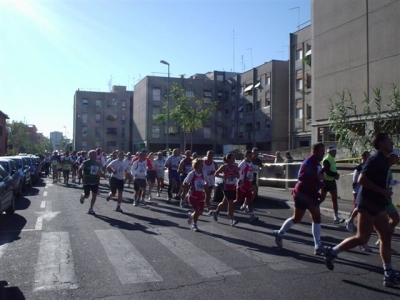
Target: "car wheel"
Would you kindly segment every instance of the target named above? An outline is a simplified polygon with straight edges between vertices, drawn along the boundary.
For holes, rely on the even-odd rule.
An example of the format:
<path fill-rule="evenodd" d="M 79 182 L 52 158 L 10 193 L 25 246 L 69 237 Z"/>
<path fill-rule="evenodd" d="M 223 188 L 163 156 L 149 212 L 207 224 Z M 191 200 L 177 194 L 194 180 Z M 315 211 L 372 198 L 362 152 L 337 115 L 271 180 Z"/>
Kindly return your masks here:
<path fill-rule="evenodd" d="M 10 214 L 8 215 L 14 214 L 15 210 L 15 195 L 13 194 L 12 196 L 11 203 L 9 207 L 6 211 L 6 214 Z"/>

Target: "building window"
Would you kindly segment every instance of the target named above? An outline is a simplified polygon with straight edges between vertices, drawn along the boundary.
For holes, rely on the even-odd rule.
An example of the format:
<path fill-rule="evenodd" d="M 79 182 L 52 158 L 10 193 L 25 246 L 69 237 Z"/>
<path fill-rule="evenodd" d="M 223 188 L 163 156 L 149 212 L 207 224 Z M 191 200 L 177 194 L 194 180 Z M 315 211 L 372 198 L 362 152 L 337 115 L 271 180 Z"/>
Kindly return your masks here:
<path fill-rule="evenodd" d="M 121 106 L 124 107 L 126 106 L 126 101 L 122 101 L 122 102 Z"/>
<path fill-rule="evenodd" d="M 83 114 L 82 115 L 82 122 L 83 124 L 87 124 L 87 119 L 88 115 L 85 113 Z"/>
<path fill-rule="evenodd" d="M 95 117 L 95 119 L 96 123 L 100 123 L 101 121 L 101 115 L 100 114 L 96 114 Z"/>
<path fill-rule="evenodd" d="M 306 85 L 307 89 L 310 89 L 312 85 L 311 86 L 312 82 L 311 74 L 307 73 L 306 76 Z"/>
<path fill-rule="evenodd" d="M 115 135 L 117 134 L 117 128 L 107 128 L 106 134 L 110 134 Z"/>
<path fill-rule="evenodd" d="M 258 131 L 260 130 L 260 122 L 256 122 L 255 125 L 255 130 Z"/>
<path fill-rule="evenodd" d="M 265 83 L 266 87 L 268 85 L 270 85 L 270 80 L 271 82 L 270 77 L 269 75 L 266 75 L 265 79 Z"/>
<path fill-rule="evenodd" d="M 116 107 L 117 105 L 117 101 L 114 99 L 112 99 L 108 101 L 107 106 L 110 107 Z"/>
<path fill-rule="evenodd" d="M 246 123 L 245 126 L 245 132 L 252 132 L 252 123 Z"/>
<path fill-rule="evenodd" d="M 158 115 L 161 113 L 160 108 L 161 107 L 157 107 L 153 106 L 152 109 L 152 114 L 153 116 Z"/>
<path fill-rule="evenodd" d="M 296 108 L 296 119 L 302 119 L 303 117 L 303 109 L 301 108 Z"/>
<path fill-rule="evenodd" d="M 265 95 L 265 101 L 264 105 L 265 107 L 269 107 L 271 103 L 269 102 L 271 102 L 270 97 L 270 92 L 266 92 Z"/>
<path fill-rule="evenodd" d="M 216 77 L 217 81 L 223 81 L 224 80 L 224 76 L 222 75 L 217 75 L 217 79 Z"/>
<path fill-rule="evenodd" d="M 108 147 L 116 147 L 117 145 L 117 141 L 108 141 L 107 144 Z"/>
<path fill-rule="evenodd" d="M 101 108 L 101 100 L 96 100 L 96 110 L 100 110 Z"/>
<path fill-rule="evenodd" d="M 206 139 L 211 139 L 211 128 L 209 127 L 204 127 L 203 130 L 203 138 Z"/>
<path fill-rule="evenodd" d="M 297 49 L 296 52 L 296 60 L 299 60 L 303 58 L 303 50 L 301 49 Z"/>
<path fill-rule="evenodd" d="M 87 137 L 87 133 L 88 129 L 86 126 L 83 126 L 82 129 L 82 138 L 86 138 Z"/>
<path fill-rule="evenodd" d="M 303 88 L 303 80 L 301 77 L 300 79 L 296 79 L 296 90 L 302 90 Z"/>
<path fill-rule="evenodd" d="M 152 93 L 153 101 L 155 102 L 159 102 L 161 99 L 161 90 L 158 88 L 153 88 L 153 93 L 152 91 L 153 95 Z"/>
<path fill-rule="evenodd" d="M 121 115 L 121 124 L 124 125 L 125 123 L 125 115 Z"/>
<path fill-rule="evenodd" d="M 203 97 L 204 103 L 211 103 L 212 94 L 211 91 L 203 91 Z"/>
<path fill-rule="evenodd" d="M 84 99 L 83 101 L 82 99 L 82 109 L 83 111 L 87 111 L 88 109 L 88 100 Z"/>
<path fill-rule="evenodd" d="M 187 98 L 191 98 L 194 97 L 194 92 L 192 91 L 185 91 L 185 94 Z"/>
<path fill-rule="evenodd" d="M 261 99 L 260 99 L 256 101 L 256 110 L 259 110 L 261 107 Z"/>
<path fill-rule="evenodd" d="M 98 138 L 100 137 L 100 128 L 99 127 L 95 127 L 95 137 Z"/>
<path fill-rule="evenodd" d="M 222 138 L 223 130 L 223 128 L 221 127 L 217 127 L 217 134 L 218 138 Z"/>
<path fill-rule="evenodd" d="M 160 138 L 160 126 L 156 125 L 153 125 L 152 130 L 152 138 Z"/>
<path fill-rule="evenodd" d="M 243 111 L 240 111 L 238 114 L 238 116 L 240 119 L 243 118 Z"/>
<path fill-rule="evenodd" d="M 334 133 L 331 131 L 329 127 L 319 127 L 318 130 L 318 142 L 332 141 L 336 141 L 336 137 Z"/>
<path fill-rule="evenodd" d="M 87 142 L 86 141 L 82 141 L 81 143 L 81 147 L 82 149 L 80 150 L 86 150 L 87 148 Z"/>

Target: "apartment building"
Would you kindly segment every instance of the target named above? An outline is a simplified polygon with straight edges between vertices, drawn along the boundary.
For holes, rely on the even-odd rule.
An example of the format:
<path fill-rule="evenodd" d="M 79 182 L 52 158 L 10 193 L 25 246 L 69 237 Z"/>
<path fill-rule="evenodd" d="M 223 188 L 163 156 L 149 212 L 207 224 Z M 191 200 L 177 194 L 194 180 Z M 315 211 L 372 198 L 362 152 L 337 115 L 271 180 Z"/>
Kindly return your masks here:
<path fill-rule="evenodd" d="M 307 26 L 290 35 L 289 58 L 289 122 L 288 149 L 292 149 L 311 146 L 312 116 L 312 92 L 311 52 L 311 26 Z"/>
<path fill-rule="evenodd" d="M 62 132 L 54 131 L 55 132 L 50 132 L 50 140 L 52 147 L 53 151 L 55 150 L 59 150 L 59 143 L 63 138 L 63 134 Z"/>
<path fill-rule="evenodd" d="M 8 139 L 7 122 L 8 118 L 9 119 L 8 115 L 4 113 L 0 110 L 0 156 L 4 156 L 7 152 L 7 147 L 8 147 L 7 143 Z"/>
<path fill-rule="evenodd" d="M 168 100 L 168 84 L 170 89 L 175 83 L 184 90 L 187 97 L 193 97 L 193 99 L 203 99 L 205 104 L 218 101 L 218 105 L 213 118 L 202 127 L 194 132 L 192 137 L 188 137 L 185 148 L 189 148 L 192 142 L 192 148 L 201 153 L 205 153 L 208 150 L 213 150 L 218 153 L 222 153 L 222 144 L 229 139 L 223 134 L 226 129 L 222 114 L 222 103 L 227 99 L 230 85 L 226 79 L 236 74 L 225 72 L 216 71 L 203 74 L 196 74 L 188 78 L 181 77 L 179 78 L 171 77 L 147 76 L 134 86 L 133 117 L 134 126 L 132 134 L 134 143 L 133 146 L 134 152 L 144 148 L 150 151 L 166 150 L 167 138 L 167 131 L 169 132 L 168 137 L 169 149 L 180 148 L 183 141 L 182 134 L 176 123 L 175 125 L 171 119 L 169 125 L 169 131 L 166 124 L 161 124 L 153 119 L 153 115 L 157 115 L 163 113 L 167 113 L 164 108 Z M 170 99 L 170 107 L 173 107 L 173 99 Z"/>
<path fill-rule="evenodd" d="M 312 75 L 313 81 L 312 104 L 312 142 L 334 140 L 334 136 L 329 130 L 329 99 L 335 100 L 335 95 L 347 89 L 351 92 L 354 102 L 358 109 L 357 114 L 362 115 L 364 106 L 362 102 L 365 98 L 364 92 L 369 98 L 374 98 L 373 89 L 380 87 L 383 102 L 381 107 L 385 112 L 388 96 L 394 84 L 400 87 L 400 41 L 399 37 L 400 19 L 400 0 L 395 0 L 365 1 L 352 0 L 318 1 L 312 0 Z M 370 128 L 374 129 L 377 124 L 371 119 Z"/>
<path fill-rule="evenodd" d="M 289 66 L 288 61 L 284 61 L 272 60 L 241 74 L 236 77 L 236 86 L 232 86 L 230 107 L 225 107 L 225 120 L 229 115 L 229 122 L 231 123 L 228 127 L 231 132 L 229 143 L 237 145 L 244 145 L 249 149 L 256 147 L 263 151 L 273 151 L 287 149 L 288 144 L 289 88 L 288 75 L 289 77 Z"/>
<path fill-rule="evenodd" d="M 73 131 L 73 148 L 78 151 L 81 150 L 89 150 L 101 147 L 105 152 L 109 153 L 117 149 L 130 152 L 132 143 L 130 134 L 131 130 L 131 115 L 133 96 L 133 91 L 127 91 L 125 86 L 113 86 L 111 92 L 106 92 L 84 91 L 80 90 L 76 91 L 74 96 Z"/>

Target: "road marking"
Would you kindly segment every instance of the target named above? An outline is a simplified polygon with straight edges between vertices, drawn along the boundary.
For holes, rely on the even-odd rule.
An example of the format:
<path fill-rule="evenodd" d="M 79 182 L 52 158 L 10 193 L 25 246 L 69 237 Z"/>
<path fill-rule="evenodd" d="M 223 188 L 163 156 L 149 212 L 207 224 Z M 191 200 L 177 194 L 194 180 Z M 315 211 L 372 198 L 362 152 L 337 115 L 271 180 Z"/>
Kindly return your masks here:
<path fill-rule="evenodd" d="M 70 240 L 68 232 L 44 232 L 41 237 L 38 260 L 35 272 L 34 291 L 45 290 L 78 289 L 77 279 L 74 270 L 74 263 L 70 244 Z"/>
<path fill-rule="evenodd" d="M 47 191 L 44 191 L 43 195 L 44 197 L 47 196 Z"/>
<path fill-rule="evenodd" d="M 9 244 L 9 239 L 4 236 L 4 237 L 0 239 L 0 259 L 1 259 L 5 252 Z"/>
<path fill-rule="evenodd" d="M 42 201 L 40 207 L 41 208 L 45 208 L 46 204 L 46 201 Z"/>
<path fill-rule="evenodd" d="M 260 249 L 255 249 L 248 246 L 238 244 L 229 242 L 230 234 L 227 232 L 219 229 L 214 226 L 206 226 L 208 225 L 202 227 L 203 230 L 210 233 L 213 233 L 222 237 L 226 237 L 227 239 L 221 238 L 217 240 L 225 245 L 233 248 L 237 251 L 243 254 L 248 257 L 253 259 L 263 264 L 268 264 L 268 268 L 269 267 L 275 270 L 288 270 L 293 269 L 306 268 L 306 265 L 302 264 L 291 258 L 286 256 L 279 256 L 279 254 L 273 253 L 269 253 L 258 250 Z M 265 237 L 269 237 L 266 234 Z"/>
<path fill-rule="evenodd" d="M 111 230 L 95 230 L 96 233 L 107 255 L 109 260 L 113 266 L 122 284 L 153 282 L 163 281 L 163 279 L 153 268 L 134 246 L 129 242 L 119 230 L 109 229 Z"/>
<path fill-rule="evenodd" d="M 152 236 L 165 246 L 175 255 L 191 267 L 199 274 L 204 277 L 209 278 L 219 276 L 240 275 L 240 273 L 196 246 L 169 229 L 165 228 L 157 228 L 152 231 L 157 234 Z"/>
<path fill-rule="evenodd" d="M 42 230 L 43 222 L 43 217 L 38 217 L 37 220 L 35 227 L 35 230 Z"/>

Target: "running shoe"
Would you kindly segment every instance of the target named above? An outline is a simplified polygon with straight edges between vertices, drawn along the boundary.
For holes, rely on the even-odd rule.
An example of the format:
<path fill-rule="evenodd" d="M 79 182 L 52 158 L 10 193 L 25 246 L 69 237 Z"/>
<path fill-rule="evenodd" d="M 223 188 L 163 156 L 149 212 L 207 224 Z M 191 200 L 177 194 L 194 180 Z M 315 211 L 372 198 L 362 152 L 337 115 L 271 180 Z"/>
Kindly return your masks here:
<path fill-rule="evenodd" d="M 314 254 L 316 255 L 323 256 L 325 253 L 325 247 L 322 245 L 318 246 L 320 247 L 314 249 Z"/>
<path fill-rule="evenodd" d="M 144 198 L 141 198 L 140 203 L 144 204 L 142 205 L 147 205 L 147 203 Z"/>
<path fill-rule="evenodd" d="M 109 194 L 106 198 L 106 201 L 109 201 L 111 198 Z"/>
<path fill-rule="evenodd" d="M 383 283 L 384 286 L 387 287 L 391 287 L 395 285 L 400 285 L 400 274 L 397 272 L 391 272 L 393 273 L 389 276 L 384 276 Z"/>
<path fill-rule="evenodd" d="M 275 237 L 275 241 L 276 245 L 280 248 L 283 248 L 283 235 L 279 234 L 279 230 L 274 230 L 276 231 L 273 231 Z"/>
<path fill-rule="evenodd" d="M 249 219 L 249 223 L 252 223 L 258 220 L 259 218 L 257 216 L 253 215 L 251 215 Z"/>
<path fill-rule="evenodd" d="M 356 228 L 353 222 L 349 220 L 345 220 L 345 225 L 348 232 L 355 232 L 356 230 Z"/>
<path fill-rule="evenodd" d="M 192 223 L 192 218 L 193 220 L 192 214 L 193 213 L 189 212 L 187 213 L 188 217 L 187 221 L 190 226 Z"/>
<path fill-rule="evenodd" d="M 325 265 L 329 270 L 333 270 L 334 268 L 334 261 L 337 257 L 337 255 L 335 255 L 331 254 L 331 251 L 332 247 L 326 247 L 325 250 Z"/>
<path fill-rule="evenodd" d="M 234 226 L 239 223 L 237 220 L 231 220 L 231 226 Z"/>
<path fill-rule="evenodd" d="M 337 225 L 342 223 L 345 222 L 345 219 L 335 218 L 334 220 L 334 224 Z"/>
<path fill-rule="evenodd" d="M 378 239 L 375 243 L 375 245 L 379 246 L 380 244 L 380 239 Z"/>
<path fill-rule="evenodd" d="M 138 206 L 139 204 L 139 200 L 134 200 L 133 202 L 133 206 Z"/>
<path fill-rule="evenodd" d="M 243 203 L 243 204 L 240 208 L 241 211 L 245 211 L 246 207 L 245 203 Z"/>
<path fill-rule="evenodd" d="M 171 202 L 171 198 L 168 197 L 167 199 L 167 203 Z"/>
<path fill-rule="evenodd" d="M 218 222 L 218 213 L 216 211 L 212 211 L 214 221 L 217 222 Z"/>
<path fill-rule="evenodd" d="M 197 226 L 197 224 L 192 224 L 192 231 L 196 232 L 200 231 Z"/>
<path fill-rule="evenodd" d="M 84 202 L 84 194 L 81 194 L 80 199 L 80 203 L 83 204 Z"/>
<path fill-rule="evenodd" d="M 181 200 L 180 203 L 180 207 L 184 208 L 185 206 L 186 208 L 186 204 L 184 200 Z"/>
<path fill-rule="evenodd" d="M 359 247 L 361 251 L 366 252 L 373 252 L 371 247 L 367 244 L 363 244 L 365 245 L 359 246 Z"/>
<path fill-rule="evenodd" d="M 119 212 L 123 213 L 123 210 L 119 207 L 121 206 L 117 206 L 116 211 Z"/>
<path fill-rule="evenodd" d="M 160 193 L 158 191 L 157 196 L 160 197 Z"/>
<path fill-rule="evenodd" d="M 88 212 L 88 214 L 93 215 L 95 215 L 95 212 L 91 207 Z"/>
<path fill-rule="evenodd" d="M 249 211 L 248 205 L 246 205 L 244 211 L 246 213 L 250 212 Z"/>

